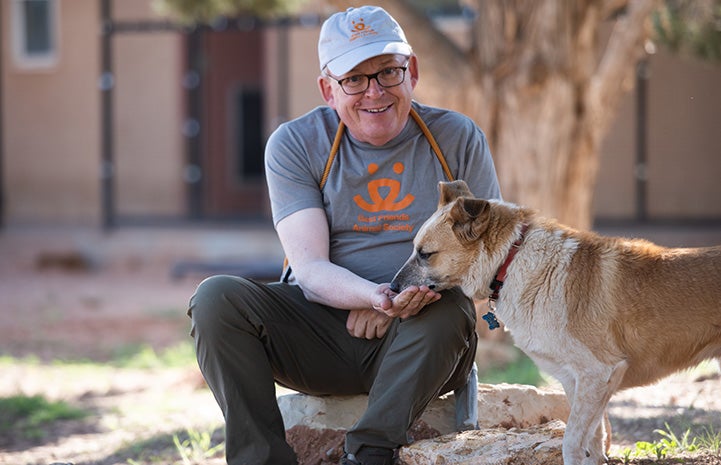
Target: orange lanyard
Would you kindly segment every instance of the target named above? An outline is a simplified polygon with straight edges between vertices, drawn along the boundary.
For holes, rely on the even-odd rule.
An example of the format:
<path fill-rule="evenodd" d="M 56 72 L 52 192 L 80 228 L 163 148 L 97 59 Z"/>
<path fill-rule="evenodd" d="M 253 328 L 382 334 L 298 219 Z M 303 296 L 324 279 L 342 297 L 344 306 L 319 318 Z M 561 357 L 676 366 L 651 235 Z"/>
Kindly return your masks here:
<path fill-rule="evenodd" d="M 418 125 L 425 136 L 439 161 L 443 169 L 445 174 L 449 181 L 453 181 L 454 177 L 451 172 L 448 166 L 445 158 L 435 139 L 426 125 L 415 110 L 411 107 L 410 114 L 414 120 Z M 345 129 L 345 124 L 340 121 L 331 149 L 319 186 L 322 190 L 326 183 L 334 160 L 338 152 Z"/>

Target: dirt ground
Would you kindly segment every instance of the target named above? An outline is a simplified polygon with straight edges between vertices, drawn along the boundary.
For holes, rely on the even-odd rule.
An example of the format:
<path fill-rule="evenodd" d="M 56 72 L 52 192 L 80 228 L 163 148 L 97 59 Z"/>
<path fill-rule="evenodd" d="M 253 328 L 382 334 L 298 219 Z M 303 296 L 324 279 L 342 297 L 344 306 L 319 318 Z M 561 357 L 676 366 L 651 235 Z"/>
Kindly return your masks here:
<path fill-rule="evenodd" d="M 107 233 L 88 228 L 16 228 L 0 232 L 0 355 L 14 357 L 14 361 L 0 363 L 0 397 L 18 394 L 31 395 L 41 394 L 51 400 L 63 400 L 92 412 L 85 420 L 60 422 L 47 430 L 40 440 L 27 440 L 19 433 L 0 438 L 0 464 L 49 464 L 55 461 L 102 465 L 137 463 L 167 463 L 168 450 L 183 464 L 172 443 L 172 434 L 186 434 L 186 430 L 213 432 L 214 443 L 222 440 L 222 416 L 195 366 L 180 368 L 128 369 L 102 365 L 149 346 L 158 352 L 190 341 L 187 302 L 197 284 L 210 272 L 235 271 L 240 263 L 254 270 L 263 263 L 280 268 L 283 260 L 274 234 L 267 228 L 197 230 L 166 228 L 128 229 Z M 90 366 L 59 364 L 55 361 L 89 360 L 101 363 Z M 25 362 L 27 357 L 40 361 Z"/>
<path fill-rule="evenodd" d="M 52 230 L 18 229 L 0 232 L 0 355 L 14 357 L 0 362 L 0 396 L 41 394 L 50 399 L 61 399 L 92 413 L 84 419 L 58 422 L 40 438 L 30 439 L 14 433 L 0 439 L 0 465 L 43 465 L 59 462 L 89 465 L 183 463 L 171 441 L 174 434 L 186 439 L 189 431 L 212 432 L 213 444 L 222 441 L 222 419 L 216 404 L 195 367 L 142 369 L 118 368 L 104 362 L 146 345 L 158 351 L 188 341 L 189 322 L 185 314 L 187 301 L 198 281 L 211 272 L 235 269 L 240 262 L 261 273 L 268 270 L 258 263 L 281 263 L 282 255 L 271 230 L 260 228 L 243 231 L 172 231 L 168 229 L 144 229 L 105 234 L 88 230 Z M 721 433 L 721 377 L 718 365 L 710 364 L 699 370 L 676 375 L 656 385 L 620 393 L 612 400 L 610 412 L 616 458 L 624 447 L 633 447 L 636 441 L 658 441 L 657 429 L 667 429 L 667 423 L 677 435 L 690 428 L 699 435 L 708 426 Z M 718 455 L 685 460 L 685 463 L 721 464 Z M 101 363 L 63 365 L 51 361 L 84 359 Z M 213 465 L 225 463 L 218 455 L 193 462 Z M 179 273 L 180 262 L 196 264 Z M 40 361 L 27 362 L 28 355 Z"/>

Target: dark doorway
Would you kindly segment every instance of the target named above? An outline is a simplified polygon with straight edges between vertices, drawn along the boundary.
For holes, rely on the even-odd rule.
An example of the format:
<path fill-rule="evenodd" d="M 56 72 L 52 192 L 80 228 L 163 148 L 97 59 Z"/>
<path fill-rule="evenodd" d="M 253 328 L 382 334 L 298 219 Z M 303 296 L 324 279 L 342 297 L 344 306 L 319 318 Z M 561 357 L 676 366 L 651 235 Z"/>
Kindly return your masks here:
<path fill-rule="evenodd" d="M 261 218 L 267 216 L 263 161 L 265 140 L 264 121 L 264 105 L 263 64 L 264 48 L 262 29 L 256 28 L 248 30 L 206 31 L 203 36 L 201 87 L 203 107 L 201 124 L 203 128 L 201 169 L 203 173 L 202 190 L 204 216 L 208 218 Z"/>

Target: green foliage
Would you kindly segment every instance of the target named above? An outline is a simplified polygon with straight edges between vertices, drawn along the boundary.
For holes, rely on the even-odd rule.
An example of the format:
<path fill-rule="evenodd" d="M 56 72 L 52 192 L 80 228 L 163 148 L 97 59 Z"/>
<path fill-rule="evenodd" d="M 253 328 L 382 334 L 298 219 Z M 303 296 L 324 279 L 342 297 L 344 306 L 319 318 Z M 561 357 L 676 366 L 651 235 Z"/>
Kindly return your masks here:
<path fill-rule="evenodd" d="M 658 460 L 665 459 L 668 453 L 668 449 L 662 444 L 658 442 L 651 442 L 641 441 L 636 443 L 636 447 L 635 456 L 640 457 L 649 456 L 654 457 Z"/>
<path fill-rule="evenodd" d="M 20 434 L 29 439 L 39 439 L 44 436 L 43 427 L 54 421 L 84 418 L 88 413 L 61 401 L 50 402 L 41 396 L 32 396 L 17 395 L 0 399 L 0 434 L 12 432 Z"/>
<path fill-rule="evenodd" d="M 665 423 L 666 430 L 655 430 L 654 432 L 662 436 L 662 438 L 659 442 L 671 453 L 675 453 L 679 451 L 684 452 L 691 452 L 695 451 L 699 448 L 696 444 L 696 437 L 689 441 L 691 431 L 689 427 L 680 438 L 673 432 L 668 423 Z"/>
<path fill-rule="evenodd" d="M 189 23 L 197 22 L 202 23 L 207 23 L 224 16 L 231 17 L 242 15 L 252 15 L 262 17 L 275 17 L 290 14 L 296 10 L 303 0 L 153 0 L 153 7 L 160 13 L 174 18 L 182 22 Z"/>
<path fill-rule="evenodd" d="M 632 457 L 633 451 L 628 446 L 621 451 L 621 459 L 623 464 L 626 465 L 630 463 L 631 455 Z"/>
<path fill-rule="evenodd" d="M 513 362 L 503 365 L 495 366 L 485 371 L 479 373 L 479 382 L 493 384 L 503 383 L 522 384 L 537 386 L 541 386 L 547 383 L 540 371 L 533 361 L 522 352 L 518 351 L 518 356 Z"/>
<path fill-rule="evenodd" d="M 192 340 L 188 340 L 158 351 L 148 344 L 130 344 L 117 347 L 108 361 L 99 361 L 87 359 L 65 359 L 54 360 L 48 363 L 53 366 L 81 369 L 97 367 L 106 367 L 144 369 L 177 368 L 196 367 L 195 349 Z M 45 364 L 37 356 L 30 356 L 18 358 L 6 356 L 0 356 L 0 368 L 4 365 L 24 364 L 30 366 L 39 366 Z"/>
<path fill-rule="evenodd" d="M 679 437 L 671 428 L 668 423 L 665 423 L 665 430 L 658 429 L 654 431 L 662 437 L 654 442 L 640 441 L 635 443 L 635 450 L 627 447 L 622 450 L 620 458 L 623 464 L 630 464 L 632 458 L 639 458 L 652 457 L 659 461 L 667 458 L 685 453 L 702 452 L 721 453 L 721 433 L 714 432 L 713 427 L 705 427 L 703 435 L 696 437 L 691 437 L 691 429 L 689 428 Z"/>
<path fill-rule="evenodd" d="M 688 52 L 707 60 L 721 61 L 721 0 L 664 0 L 663 5 L 653 13 L 652 19 L 655 35 L 655 39 L 675 52 Z"/>
<path fill-rule="evenodd" d="M 207 432 L 200 432 L 193 429 L 187 429 L 188 439 L 181 440 L 178 435 L 173 435 L 173 441 L 184 465 L 203 464 L 207 459 L 212 458 L 224 450 L 224 442 L 213 446 L 211 433 Z"/>
<path fill-rule="evenodd" d="M 184 465 L 188 462 L 183 462 L 174 438 L 178 436 L 178 443 L 182 445 L 184 439 L 188 437 L 187 431 L 173 433 L 163 433 L 144 439 L 134 440 L 114 452 L 107 461 L 109 463 L 124 463 L 127 465 Z M 194 462 L 189 462 L 195 464 L 204 464 L 208 462 L 207 458 Z M 189 442 L 186 446 L 191 447 Z M 206 450 L 210 449 L 210 445 Z"/>
<path fill-rule="evenodd" d="M 713 426 L 704 427 L 704 431 L 701 435 L 696 438 L 698 441 L 698 445 L 700 449 L 707 450 L 717 455 L 721 455 L 721 432 L 715 432 Z"/>
<path fill-rule="evenodd" d="M 35 366 L 39 365 L 41 362 L 40 358 L 33 354 L 34 355 L 28 355 L 21 358 L 11 357 L 13 356 L 4 355 L 0 356 L 0 367 L 4 365 L 12 365 L 20 362 L 26 365 Z"/>
<path fill-rule="evenodd" d="M 145 344 L 124 346 L 118 349 L 114 355 L 110 364 L 122 368 L 134 368 L 147 369 L 188 367 L 196 364 L 194 348 L 192 342 L 183 342 L 158 352 L 154 350 L 151 346 Z"/>

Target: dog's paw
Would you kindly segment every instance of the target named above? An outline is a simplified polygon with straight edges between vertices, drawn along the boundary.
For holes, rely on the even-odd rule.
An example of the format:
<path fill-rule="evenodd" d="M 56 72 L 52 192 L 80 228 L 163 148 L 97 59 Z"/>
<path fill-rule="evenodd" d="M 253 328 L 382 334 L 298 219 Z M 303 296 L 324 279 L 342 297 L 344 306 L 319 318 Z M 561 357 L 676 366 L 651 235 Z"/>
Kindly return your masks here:
<path fill-rule="evenodd" d="M 605 465 L 608 461 L 607 457 L 603 454 L 597 455 L 599 454 L 593 454 L 590 450 L 585 450 L 583 455 L 584 455 L 583 459 L 579 463 L 582 465 Z"/>

